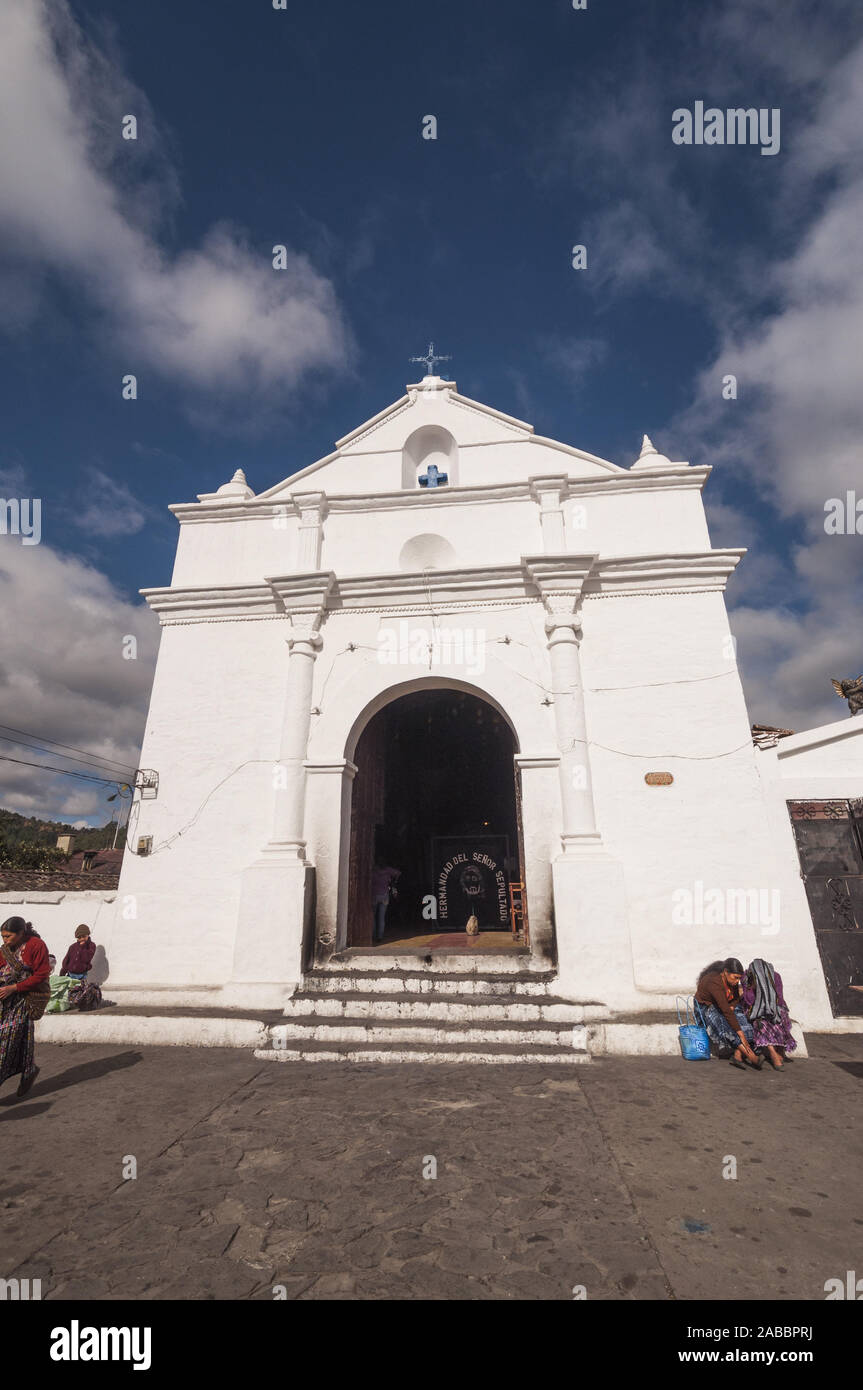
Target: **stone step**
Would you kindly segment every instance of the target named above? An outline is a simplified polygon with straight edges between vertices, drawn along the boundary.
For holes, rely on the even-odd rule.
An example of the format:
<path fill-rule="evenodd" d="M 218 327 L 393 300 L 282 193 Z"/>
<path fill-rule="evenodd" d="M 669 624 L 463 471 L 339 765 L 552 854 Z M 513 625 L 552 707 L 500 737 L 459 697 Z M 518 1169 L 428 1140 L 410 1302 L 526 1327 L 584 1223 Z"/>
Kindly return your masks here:
<path fill-rule="evenodd" d="M 365 1043 L 371 1044 L 388 1043 L 405 1046 L 449 1044 L 511 1044 L 524 1047 L 537 1045 L 564 1048 L 585 1047 L 586 1031 L 584 1026 L 539 1022 L 532 1024 L 490 1022 L 465 1025 L 458 1022 L 433 1021 L 425 1025 L 409 1019 L 385 1021 L 356 1018 L 324 1020 L 309 1016 L 270 1028 L 270 1037 L 273 1048 L 278 1049 L 309 1040 L 340 1046 L 344 1044 Z"/>
<path fill-rule="evenodd" d="M 425 951 L 418 949 L 399 952 L 353 949 L 331 957 L 327 963 L 317 968 L 320 973 L 336 973 L 359 971 L 376 974 L 398 970 L 416 973 L 433 973 L 438 976 L 453 975 L 520 975 L 538 974 L 544 976 L 551 974 L 548 964 L 533 957 L 528 949 L 501 952 L 473 949 L 454 951 Z"/>
<path fill-rule="evenodd" d="M 432 1048 L 402 1043 L 333 1046 L 329 1043 L 311 1041 L 295 1046 L 276 1049 L 257 1049 L 254 1054 L 257 1059 L 278 1062 L 322 1062 L 452 1064 L 531 1064 L 542 1063 L 558 1065 L 588 1064 L 592 1060 L 586 1051 L 574 1048 L 562 1049 L 554 1046 L 501 1044 L 493 1044 L 471 1047 L 459 1043 L 439 1044 Z"/>
<path fill-rule="evenodd" d="M 557 978 L 551 973 L 540 974 L 529 972 L 508 975 L 444 974 L 393 969 L 382 971 L 315 971 L 305 975 L 300 992 L 304 994 L 336 993 L 427 995 L 432 993 L 438 996 L 492 995 L 541 997 L 549 994 Z"/>
<path fill-rule="evenodd" d="M 104 1009 L 81 1014 L 75 1011 L 45 1015 L 34 1024 L 36 1043 L 154 1046 L 235 1047 L 256 1049 L 267 1045 L 269 1024 L 263 1019 L 236 1017 L 225 1014 L 215 1017 L 160 1011 L 150 1015 L 119 1009 Z"/>
<path fill-rule="evenodd" d="M 486 1022 L 501 1020 L 508 1023 L 544 1021 L 573 1024 L 605 1019 L 609 1012 L 606 1006 L 574 1003 L 556 996 L 486 995 L 440 996 L 436 990 L 423 993 L 360 993 L 356 991 L 324 992 L 300 990 L 287 1003 L 284 1010 L 285 1018 L 373 1018 L 377 1020 L 398 1019 Z"/>

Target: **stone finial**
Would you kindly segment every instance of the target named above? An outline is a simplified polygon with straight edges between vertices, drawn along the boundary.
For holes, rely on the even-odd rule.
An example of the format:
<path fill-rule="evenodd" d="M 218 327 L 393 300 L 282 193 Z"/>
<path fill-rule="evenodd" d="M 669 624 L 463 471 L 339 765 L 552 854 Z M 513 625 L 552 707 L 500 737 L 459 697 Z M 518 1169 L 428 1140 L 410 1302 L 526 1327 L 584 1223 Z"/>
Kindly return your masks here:
<path fill-rule="evenodd" d="M 248 485 L 243 468 L 237 468 L 230 481 L 224 484 L 217 490 L 216 497 L 234 497 L 246 499 L 254 496 L 253 490 Z"/>
<path fill-rule="evenodd" d="M 632 466 L 636 470 L 662 469 L 670 465 L 670 460 L 663 454 L 659 452 L 648 435 L 644 433 L 640 454 Z"/>

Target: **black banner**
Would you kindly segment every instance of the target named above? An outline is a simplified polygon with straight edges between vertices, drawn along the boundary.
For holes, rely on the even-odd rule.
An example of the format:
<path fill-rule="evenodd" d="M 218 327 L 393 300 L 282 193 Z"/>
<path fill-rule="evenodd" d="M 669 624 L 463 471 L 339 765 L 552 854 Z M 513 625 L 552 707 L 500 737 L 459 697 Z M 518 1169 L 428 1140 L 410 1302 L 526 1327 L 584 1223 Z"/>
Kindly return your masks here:
<path fill-rule="evenodd" d="M 507 865 L 508 853 L 508 836 L 482 836 L 441 837 L 434 840 L 433 858 L 439 923 L 455 931 L 464 929 L 470 916 L 476 915 L 481 929 L 506 929 L 510 923 Z"/>

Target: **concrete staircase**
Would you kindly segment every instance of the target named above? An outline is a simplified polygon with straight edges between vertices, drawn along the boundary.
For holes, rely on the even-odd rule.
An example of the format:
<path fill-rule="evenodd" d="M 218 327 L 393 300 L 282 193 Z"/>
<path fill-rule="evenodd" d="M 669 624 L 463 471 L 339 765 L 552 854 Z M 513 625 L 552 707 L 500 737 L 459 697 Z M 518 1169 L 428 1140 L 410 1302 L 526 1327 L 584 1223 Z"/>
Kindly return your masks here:
<path fill-rule="evenodd" d="M 256 1058 L 280 1062 L 309 1061 L 484 1063 L 489 1064 L 543 1062 L 572 1065 L 591 1061 L 587 1045 L 587 1023 L 608 1017 L 605 1005 L 567 1001 L 554 994 L 555 976 L 549 972 L 509 967 L 498 973 L 444 969 L 427 970 L 400 960 L 396 967 L 386 970 L 330 968 L 309 974 L 285 1007 L 285 1022 L 269 1027 L 269 1046 L 255 1050 Z"/>

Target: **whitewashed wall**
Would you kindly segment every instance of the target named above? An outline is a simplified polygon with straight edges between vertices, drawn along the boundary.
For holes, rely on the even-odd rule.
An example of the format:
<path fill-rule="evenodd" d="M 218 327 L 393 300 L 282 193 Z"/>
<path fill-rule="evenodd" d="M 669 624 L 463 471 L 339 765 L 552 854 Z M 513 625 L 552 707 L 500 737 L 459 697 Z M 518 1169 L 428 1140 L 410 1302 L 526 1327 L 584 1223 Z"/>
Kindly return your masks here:
<path fill-rule="evenodd" d="M 568 473 L 575 493 L 563 503 L 565 549 L 604 557 L 693 555 L 710 549 L 699 488 L 705 474 L 675 465 L 645 475 L 531 437 L 525 426 L 422 394 L 322 463 L 248 503 L 227 497 L 212 509 L 183 510 L 174 584 L 179 588 L 255 584 L 296 569 L 300 543 L 296 518 L 276 524 L 266 509 L 296 492 L 328 494 L 319 568 L 345 576 L 389 575 L 364 610 L 347 607 L 326 614 L 314 668 L 305 833 L 318 874 L 319 919 L 344 943 L 349 760 L 367 719 L 393 696 L 430 685 L 453 685 L 487 696 L 510 720 L 523 766 L 526 874 L 534 925 L 563 929 L 564 905 L 551 903 L 551 861 L 558 851 L 561 820 L 552 684 L 541 599 L 522 596 L 487 602 L 468 599 L 453 613 L 431 574 L 428 613 L 416 596 L 388 615 L 387 585 L 400 579 L 404 546 L 417 536 L 440 536 L 453 568 L 517 564 L 521 556 L 560 549 L 541 528 L 538 501 L 505 492 L 511 484 Z M 666 1006 L 676 993 L 691 993 L 699 969 L 713 957 L 766 955 L 781 968 L 796 1016 L 823 1021 L 827 1001 L 807 909 L 804 913 L 777 808 L 791 781 L 754 752 L 722 594 L 683 578 L 679 591 L 659 592 L 655 574 L 640 592 L 609 592 L 584 598 L 581 658 L 597 817 L 610 869 L 603 886 L 601 863 L 590 869 L 599 899 L 613 903 L 622 872 L 625 911 L 606 939 L 598 913 L 586 969 L 568 978 L 577 995 L 629 1012 Z M 270 836 L 287 678 L 289 621 L 277 616 L 169 621 L 164 630 L 141 764 L 160 771 L 159 798 L 139 804 L 129 836 L 153 835 L 153 854 L 126 858 L 111 951 L 112 976 L 124 987 L 218 990 L 231 978 L 243 871 L 258 859 Z M 427 423 L 446 423 L 459 447 L 451 465 L 460 487 L 486 487 L 485 500 L 414 492 L 395 507 L 378 495 L 403 486 L 406 438 Z M 701 890 L 781 891 L 781 920 L 727 925 L 675 920 L 675 894 L 696 893 Z M 439 624 L 483 639 L 470 658 L 434 667 L 379 659 L 380 628 L 432 631 L 434 609 Z M 863 775 L 843 773 L 843 752 L 829 739 L 817 753 L 807 745 L 796 750 L 798 774 L 813 795 L 863 794 Z M 646 772 L 671 772 L 671 786 L 646 786 Z"/>
<path fill-rule="evenodd" d="M 755 766 L 764 790 L 765 806 L 772 840 L 776 848 L 783 911 L 782 930 L 775 940 L 775 956 L 769 956 L 782 972 L 788 999 L 796 1004 L 810 1027 L 826 1031 L 863 1031 L 863 1018 L 835 1019 L 829 1003 L 787 804 L 787 801 L 863 797 L 863 716 L 854 716 L 780 740 L 775 748 L 758 750 Z"/>
<path fill-rule="evenodd" d="M 50 954 L 56 957 L 58 970 L 67 951 L 74 941 L 75 928 L 80 924 L 88 924 L 97 952 L 91 977 L 99 984 L 110 975 L 112 933 L 116 904 L 116 892 L 110 892 L 25 893 L 11 891 L 0 893 L 0 920 L 17 915 L 30 922 L 44 941 Z"/>

